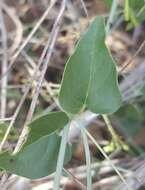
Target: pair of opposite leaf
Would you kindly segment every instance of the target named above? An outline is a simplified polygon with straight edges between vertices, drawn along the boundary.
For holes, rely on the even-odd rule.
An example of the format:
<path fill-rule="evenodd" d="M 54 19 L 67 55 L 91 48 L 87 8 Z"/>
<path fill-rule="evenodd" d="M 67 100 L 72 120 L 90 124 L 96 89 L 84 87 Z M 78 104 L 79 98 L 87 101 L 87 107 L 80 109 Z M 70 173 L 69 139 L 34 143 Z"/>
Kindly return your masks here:
<path fill-rule="evenodd" d="M 41 115 L 29 124 L 30 132 L 26 143 L 19 153 L 15 155 L 11 155 L 7 152 L 1 153 L 0 158 L 0 167 L 18 175 L 19 175 L 33 179 L 41 178 L 55 172 L 57 160 L 61 139 L 61 137 L 55 132 L 61 129 L 70 121 L 66 113 L 71 114 L 77 114 L 85 107 L 93 112 L 102 114 L 106 113 L 106 114 L 114 112 L 121 106 L 121 97 L 117 83 L 117 76 L 116 69 L 111 56 L 105 44 L 105 31 L 104 22 L 102 17 L 97 16 L 85 34 L 81 38 L 77 45 L 73 54 L 69 59 L 66 65 L 62 81 L 59 97 L 59 101 L 62 108 L 65 112 L 57 112 Z M 68 145 L 66 152 L 65 164 L 70 160 L 70 148 Z"/>

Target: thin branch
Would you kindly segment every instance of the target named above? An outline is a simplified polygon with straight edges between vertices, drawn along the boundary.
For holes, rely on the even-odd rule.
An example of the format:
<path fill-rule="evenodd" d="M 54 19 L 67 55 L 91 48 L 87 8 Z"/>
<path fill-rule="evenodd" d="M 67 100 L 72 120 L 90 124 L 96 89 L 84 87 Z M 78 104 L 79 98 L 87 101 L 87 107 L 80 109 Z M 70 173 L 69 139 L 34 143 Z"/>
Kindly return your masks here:
<path fill-rule="evenodd" d="M 9 121 L 13 120 L 12 119 L 12 117 L 8 117 L 10 118 L 4 118 L 0 119 L 0 122 Z"/>
<path fill-rule="evenodd" d="M 2 75 L 6 72 L 7 68 L 8 59 L 7 54 L 7 32 L 5 26 L 3 14 L 2 7 L 2 0 L 0 3 L 0 26 L 1 34 L 2 50 L 3 57 L 2 62 Z M 1 118 L 5 118 L 6 113 L 7 97 L 7 84 L 8 80 L 6 74 L 5 77 L 4 76 L 1 82 L 1 109 Z"/>
<path fill-rule="evenodd" d="M 73 175 L 73 173 L 68 170 L 64 168 L 63 169 L 73 181 L 77 184 L 78 184 L 79 187 L 83 190 L 87 190 L 87 187 L 76 178 L 77 177 Z"/>
<path fill-rule="evenodd" d="M 81 3 L 84 10 L 84 12 L 86 16 L 87 18 L 88 16 L 88 11 L 85 4 L 84 0 L 80 0 Z"/>
<path fill-rule="evenodd" d="M 118 0 L 113 0 L 111 9 L 107 23 L 106 28 L 106 29 L 107 36 L 109 32 L 110 34 L 110 30 L 112 25 L 114 21 L 115 16 L 118 5 Z"/>

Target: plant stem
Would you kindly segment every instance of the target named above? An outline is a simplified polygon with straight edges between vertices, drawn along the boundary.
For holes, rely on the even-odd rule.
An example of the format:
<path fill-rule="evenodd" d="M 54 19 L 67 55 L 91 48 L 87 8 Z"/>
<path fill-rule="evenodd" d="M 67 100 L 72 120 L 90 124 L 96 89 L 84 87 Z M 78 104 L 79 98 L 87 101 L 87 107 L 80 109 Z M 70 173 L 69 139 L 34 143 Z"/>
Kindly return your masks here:
<path fill-rule="evenodd" d="M 82 135 L 83 139 L 83 142 L 85 150 L 86 163 L 87 167 L 87 190 L 92 190 L 92 182 L 91 167 L 91 160 L 89 147 L 88 143 L 88 139 L 86 134 L 84 130 L 84 128 L 81 128 Z"/>
<path fill-rule="evenodd" d="M 62 138 L 59 152 L 57 164 L 55 177 L 54 180 L 53 190 L 59 190 L 60 182 L 61 175 L 62 173 L 64 160 L 66 147 L 67 146 L 67 142 L 69 130 L 69 125 L 67 125 L 63 130 Z"/>
<path fill-rule="evenodd" d="M 1 45 L 3 49 L 2 53 L 1 57 L 2 55 L 2 61 L 1 65 L 2 63 L 1 69 L 2 75 L 6 72 L 8 64 L 8 60 L 7 47 L 7 33 L 6 29 L 5 24 L 4 16 L 1 4 L 2 4 L 2 0 L 0 3 L 0 23 L 1 39 Z M 5 118 L 6 114 L 7 104 L 7 89 L 8 77 L 6 76 L 4 77 L 3 77 L 1 85 L 1 97 L 0 95 L 1 101 L 1 105 L 0 116 L 2 119 Z"/>
<path fill-rule="evenodd" d="M 114 142 L 118 141 L 119 139 L 118 135 L 116 133 L 113 128 L 109 119 L 107 115 L 102 115 L 103 118 L 106 124 L 111 135 Z"/>
<path fill-rule="evenodd" d="M 124 10 L 125 20 L 128 21 L 129 21 L 130 17 L 130 11 L 129 4 L 129 0 L 125 0 L 125 6 Z"/>
<path fill-rule="evenodd" d="M 115 16 L 118 5 L 118 0 L 113 0 L 111 9 L 108 20 L 106 26 L 106 33 L 108 34 L 110 31 L 111 26 L 113 23 Z"/>
<path fill-rule="evenodd" d="M 126 143 L 123 142 L 115 131 L 111 124 L 111 123 L 107 115 L 102 115 L 103 118 L 105 122 L 112 137 L 112 141 L 115 146 L 123 149 L 124 150 L 128 150 L 128 145 L 127 147 Z"/>

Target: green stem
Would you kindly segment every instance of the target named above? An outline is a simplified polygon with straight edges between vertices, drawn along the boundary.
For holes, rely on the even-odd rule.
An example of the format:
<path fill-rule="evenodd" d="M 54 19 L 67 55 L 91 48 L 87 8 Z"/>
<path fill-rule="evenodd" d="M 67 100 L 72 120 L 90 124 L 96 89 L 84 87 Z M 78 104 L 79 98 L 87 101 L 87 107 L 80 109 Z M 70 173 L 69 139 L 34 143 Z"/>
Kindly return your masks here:
<path fill-rule="evenodd" d="M 91 160 L 89 147 L 88 143 L 88 139 L 86 134 L 83 128 L 81 128 L 82 135 L 83 139 L 83 142 L 85 150 L 86 163 L 87 167 L 87 188 L 88 190 L 92 190 L 92 182 L 91 167 Z"/>
<path fill-rule="evenodd" d="M 125 0 L 125 5 L 124 10 L 125 20 L 128 21 L 129 21 L 130 17 L 130 13 L 129 0 Z"/>
<path fill-rule="evenodd" d="M 111 25 L 113 24 L 116 12 L 118 5 L 118 0 L 113 0 L 111 9 L 108 20 L 106 26 L 106 33 L 108 34 L 110 31 Z"/>
<path fill-rule="evenodd" d="M 55 177 L 54 180 L 53 190 L 59 190 L 61 175 L 62 173 L 64 160 L 66 147 L 67 146 L 67 142 L 69 130 L 69 125 L 67 125 L 63 130 L 62 138 L 59 152 L 57 164 Z"/>
<path fill-rule="evenodd" d="M 122 141 L 113 128 L 109 119 L 107 115 L 102 115 L 103 118 L 105 122 L 112 137 L 112 141 L 114 145 L 123 149 L 124 150 L 128 150 L 128 148 L 127 144 Z"/>
<path fill-rule="evenodd" d="M 112 137 L 113 141 L 118 141 L 119 139 L 119 138 L 112 126 L 110 121 L 107 115 L 102 115 L 103 118 L 105 122 Z"/>

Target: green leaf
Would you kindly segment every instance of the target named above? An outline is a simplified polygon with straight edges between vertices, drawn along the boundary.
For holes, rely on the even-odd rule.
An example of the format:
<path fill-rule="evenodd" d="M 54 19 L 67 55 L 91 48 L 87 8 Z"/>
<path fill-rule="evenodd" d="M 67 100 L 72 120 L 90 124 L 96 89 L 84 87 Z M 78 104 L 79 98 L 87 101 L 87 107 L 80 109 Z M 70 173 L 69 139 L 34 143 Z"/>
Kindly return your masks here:
<path fill-rule="evenodd" d="M 140 1 L 134 0 L 129 0 L 130 7 L 134 9 L 135 10 L 139 11 L 145 4 L 144 0 L 138 0 Z"/>
<path fill-rule="evenodd" d="M 104 0 L 104 1 L 109 8 L 112 6 L 112 0 Z"/>
<path fill-rule="evenodd" d="M 61 137 L 60 137 L 54 133 L 50 135 L 42 137 L 42 138 L 28 146 L 24 147 L 18 154 L 14 155 L 12 155 L 7 152 L 1 153 L 0 156 L 0 168 L 4 169 L 10 172 L 11 173 L 25 177 L 32 179 L 36 179 L 41 178 L 47 176 L 52 173 L 55 172 L 56 168 L 57 159 L 61 140 Z M 69 161 L 71 157 L 71 150 L 69 146 L 68 146 L 66 150 L 66 154 L 64 163 L 66 164 Z"/>
<path fill-rule="evenodd" d="M 129 104 L 125 105 L 118 110 L 115 114 L 115 118 L 117 119 L 117 123 L 120 128 L 127 137 L 133 138 L 140 130 L 143 127 L 142 122 L 143 120 L 142 113 L 137 105 L 136 105 Z"/>
<path fill-rule="evenodd" d="M 29 130 L 30 130 L 28 138 L 26 143 L 20 151 L 16 155 L 12 155 L 8 152 L 4 152 L 0 154 L 0 168 L 4 169 L 12 173 L 25 177 L 29 178 L 34 179 L 40 178 L 48 175 L 54 172 L 56 168 L 58 154 L 59 152 L 61 137 L 56 134 L 55 131 L 62 128 L 68 123 L 69 119 L 65 113 L 63 112 L 55 112 L 51 113 L 44 113 L 36 117 L 29 125 Z M 65 162 L 63 163 L 67 163 L 70 160 L 71 156 L 71 151 L 70 146 L 67 146 L 66 151 Z"/>
<path fill-rule="evenodd" d="M 105 44 L 105 30 L 103 17 L 97 16 L 89 28 L 85 35 L 83 35 L 77 45 L 75 51 L 70 58 L 67 63 L 65 69 L 63 77 L 59 97 L 60 105 L 66 112 L 70 113 L 75 114 L 81 111 L 85 106 L 93 112 L 102 114 L 115 112 L 120 106 L 122 101 L 121 100 L 121 96 L 118 88 L 116 68 L 114 64 L 113 60 Z"/>
<path fill-rule="evenodd" d="M 30 129 L 29 136 L 27 140 L 27 142 L 25 146 L 32 143 L 33 142 L 46 135 L 48 135 L 59 129 L 62 129 L 69 121 L 69 119 L 67 115 L 63 112 L 54 112 L 50 113 L 44 112 L 43 114 L 39 115 L 30 123 L 29 124 Z"/>

